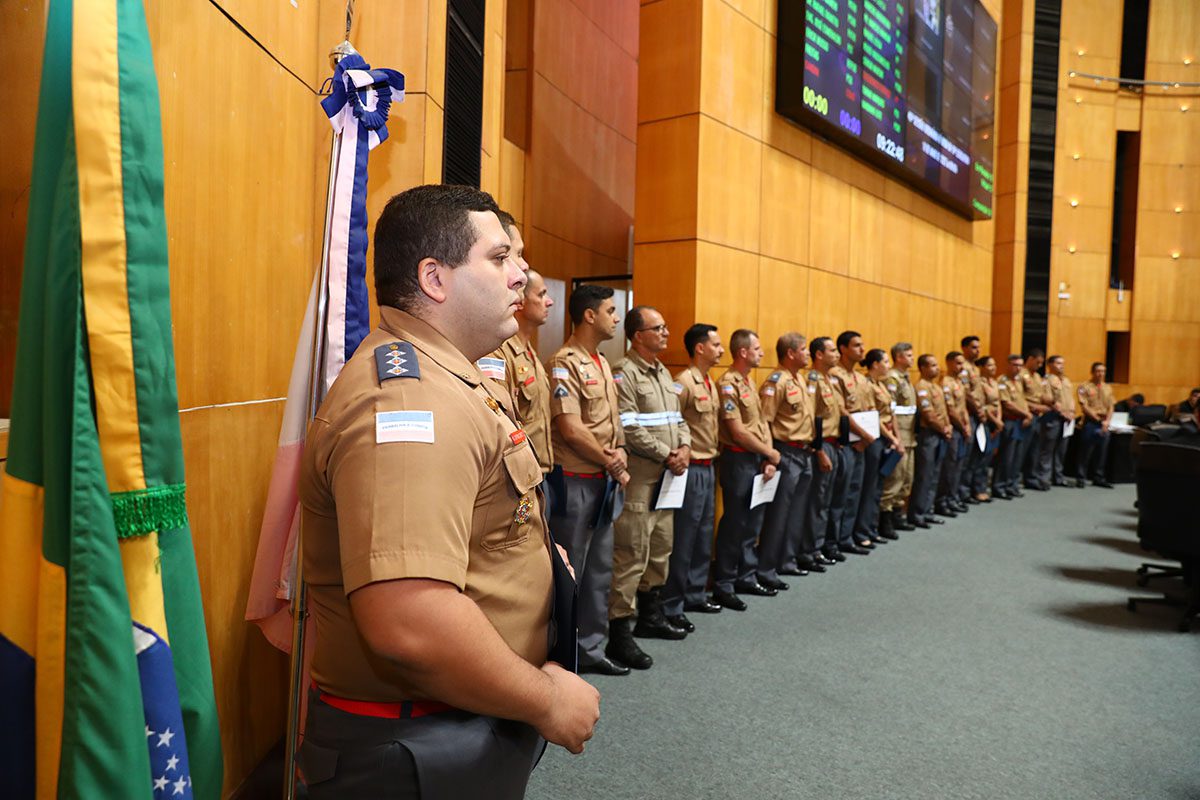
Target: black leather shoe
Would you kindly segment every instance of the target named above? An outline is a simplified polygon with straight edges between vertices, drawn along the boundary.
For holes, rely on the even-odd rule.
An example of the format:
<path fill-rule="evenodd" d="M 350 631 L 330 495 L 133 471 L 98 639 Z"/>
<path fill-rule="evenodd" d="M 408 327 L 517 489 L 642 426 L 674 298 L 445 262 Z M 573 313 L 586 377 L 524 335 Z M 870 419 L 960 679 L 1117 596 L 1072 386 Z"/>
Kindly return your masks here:
<path fill-rule="evenodd" d="M 1093 486 L 1096 486 L 1104 488 L 1111 489 L 1115 488 L 1113 484 L 1106 480 L 1100 480 L 1098 481 L 1093 481 Z"/>
<path fill-rule="evenodd" d="M 722 607 L 718 604 L 706 600 L 701 603 L 686 604 L 684 607 L 686 611 L 709 614 L 713 614 L 720 613 Z"/>
<path fill-rule="evenodd" d="M 914 528 L 928 529 L 930 526 L 926 518 L 920 517 L 910 517 L 909 520 L 910 525 Z"/>
<path fill-rule="evenodd" d="M 640 618 L 633 630 L 633 636 L 640 638 L 652 638 L 668 640 L 681 640 L 686 638 L 687 631 L 674 626 L 663 616 Z"/>
<path fill-rule="evenodd" d="M 811 563 L 804 563 L 800 568 L 805 574 L 812 573 L 823 573 L 827 571 L 826 566 L 823 562 L 819 563 L 815 560 Z"/>
<path fill-rule="evenodd" d="M 813 563 L 817 566 L 822 566 L 826 567 L 834 565 L 839 562 L 835 559 L 831 558 L 828 554 L 822 552 L 817 554 L 813 558 Z"/>
<path fill-rule="evenodd" d="M 609 641 L 605 650 L 605 655 L 608 659 L 635 669 L 643 670 L 648 669 L 653 665 L 653 659 L 640 648 L 633 636 L 634 619 L 630 617 L 624 617 L 610 620 Z M 686 636 L 685 632 L 679 631 L 682 636 Z"/>
<path fill-rule="evenodd" d="M 777 590 L 763 585 L 757 581 L 751 582 L 737 582 L 734 586 L 735 593 L 739 594 L 768 597 L 772 597 L 778 594 Z"/>
<path fill-rule="evenodd" d="M 925 521 L 931 525 L 941 525 L 945 524 L 945 520 L 941 519 L 936 516 L 930 516 L 925 518 Z"/>
<path fill-rule="evenodd" d="M 605 657 L 598 661 L 588 664 L 580 664 L 579 671 L 584 674 L 599 674 L 613 676 L 622 676 L 630 674 L 630 668 L 609 658 Z"/>
<path fill-rule="evenodd" d="M 1073 484 L 1064 479 L 1054 480 L 1053 485 L 1056 487 L 1071 487 L 1075 484 Z"/>
<path fill-rule="evenodd" d="M 839 546 L 839 551 L 842 553 L 846 553 L 858 555 L 869 555 L 870 551 L 865 548 L 855 545 L 851 545 L 847 546 Z"/>
<path fill-rule="evenodd" d="M 963 502 L 970 505 L 977 505 L 981 503 L 981 501 L 973 496 L 968 495 Z"/>
<path fill-rule="evenodd" d="M 960 514 L 964 514 L 969 513 L 970 509 L 965 503 L 956 499 L 948 506 L 953 510 Z"/>
<path fill-rule="evenodd" d="M 684 614 L 666 616 L 666 621 L 676 628 L 682 630 L 689 634 L 695 632 L 695 626 Z"/>
<path fill-rule="evenodd" d="M 1013 488 L 1009 490 L 1011 497 L 1016 498 L 1020 498 L 1025 496 L 1024 492 L 1017 488 Z"/>
<path fill-rule="evenodd" d="M 785 582 L 778 579 L 765 579 L 761 577 L 757 580 L 760 585 L 773 590 L 776 592 L 789 590 L 790 586 Z"/>
<path fill-rule="evenodd" d="M 747 604 L 734 594 L 715 589 L 712 595 L 712 602 L 726 609 L 737 611 L 743 611 L 747 610 Z"/>
<path fill-rule="evenodd" d="M 1008 501 L 1013 499 L 1011 495 L 1005 490 L 994 490 L 991 496 L 994 499 L 999 499 Z"/>
<path fill-rule="evenodd" d="M 1082 479 L 1077 479 L 1075 483 L 1075 488 L 1081 489 L 1086 488 L 1086 482 Z"/>
<path fill-rule="evenodd" d="M 872 536 L 870 541 L 874 545 L 882 545 L 888 543 L 888 539 L 880 534 L 875 534 L 877 535 Z"/>
<path fill-rule="evenodd" d="M 935 508 L 933 513 L 938 516 L 949 518 L 955 518 L 959 515 L 954 511 L 944 506 Z"/>
<path fill-rule="evenodd" d="M 808 574 L 810 570 L 809 568 L 796 566 L 797 567 L 784 567 L 777 570 L 778 574 L 792 576 L 804 576 Z"/>
<path fill-rule="evenodd" d="M 893 511 L 893 526 L 896 531 L 908 531 L 915 530 L 915 526 L 909 521 L 902 511 Z"/>
<path fill-rule="evenodd" d="M 847 560 L 845 555 L 838 550 L 830 550 L 825 552 L 826 558 L 830 559 L 832 563 L 844 562 Z"/>

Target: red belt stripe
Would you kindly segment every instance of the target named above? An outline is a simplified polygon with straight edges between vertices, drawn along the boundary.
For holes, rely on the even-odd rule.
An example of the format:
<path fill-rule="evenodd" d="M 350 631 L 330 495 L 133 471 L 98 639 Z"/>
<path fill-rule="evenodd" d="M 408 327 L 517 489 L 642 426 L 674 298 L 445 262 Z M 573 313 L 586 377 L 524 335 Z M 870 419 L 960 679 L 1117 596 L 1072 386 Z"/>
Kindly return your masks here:
<path fill-rule="evenodd" d="M 418 718 L 455 709 L 452 706 L 436 701 L 377 702 L 356 700 L 335 696 L 319 690 L 319 699 L 330 706 L 351 714 L 381 718 L 401 719 Z"/>
<path fill-rule="evenodd" d="M 589 473 L 580 473 L 564 470 L 563 475 L 567 477 L 571 477 L 589 479 L 601 479 L 605 477 L 605 472 Z"/>

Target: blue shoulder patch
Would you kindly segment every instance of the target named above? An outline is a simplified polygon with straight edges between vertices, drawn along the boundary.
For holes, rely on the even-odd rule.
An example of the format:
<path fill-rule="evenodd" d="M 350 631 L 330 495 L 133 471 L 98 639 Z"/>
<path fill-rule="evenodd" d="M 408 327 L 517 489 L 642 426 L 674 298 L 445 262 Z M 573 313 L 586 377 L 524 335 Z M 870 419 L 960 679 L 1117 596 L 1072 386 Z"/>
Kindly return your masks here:
<path fill-rule="evenodd" d="M 420 378 L 419 366 L 415 350 L 410 343 L 403 341 L 397 341 L 378 346 L 374 351 L 378 375 L 380 383 L 393 378 Z"/>
<path fill-rule="evenodd" d="M 777 383 L 782 377 L 782 371 L 776 371 L 769 376 L 768 381 Z"/>

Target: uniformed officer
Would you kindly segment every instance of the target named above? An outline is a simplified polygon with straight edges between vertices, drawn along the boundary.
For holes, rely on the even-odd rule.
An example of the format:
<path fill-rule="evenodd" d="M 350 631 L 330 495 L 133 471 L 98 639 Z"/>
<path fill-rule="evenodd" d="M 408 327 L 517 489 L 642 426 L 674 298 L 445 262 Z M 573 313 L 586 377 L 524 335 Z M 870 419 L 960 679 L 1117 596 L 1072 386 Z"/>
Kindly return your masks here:
<path fill-rule="evenodd" d="M 1043 367 L 1045 354 L 1041 349 L 1032 348 L 1025 354 L 1023 370 L 1018 374 L 1018 382 L 1023 393 L 1029 410 L 1033 417 L 1030 427 L 1026 430 L 1027 436 L 1023 439 L 1017 467 L 1024 479 L 1025 488 L 1041 491 L 1049 491 L 1049 483 L 1038 474 L 1038 458 L 1042 439 L 1045 435 L 1045 427 L 1053 418 L 1047 414 L 1051 411 L 1051 393 L 1045 378 L 1037 371 Z"/>
<path fill-rule="evenodd" d="M 973 489 L 973 479 L 980 463 L 985 458 L 985 451 L 980 450 L 976 442 L 976 429 L 985 422 L 982 407 L 984 402 L 980 371 L 976 363 L 981 356 L 981 341 L 977 335 L 969 335 L 962 338 L 960 342 L 964 359 L 964 371 L 961 375 L 966 389 L 966 399 L 971 431 L 967 437 L 967 455 L 962 471 L 960 487 L 958 495 L 960 501 L 969 504 L 981 502 L 976 498 Z"/>
<path fill-rule="evenodd" d="M 1021 478 L 1020 458 L 1023 440 L 1030 435 L 1033 418 L 1018 377 L 1024 368 L 1024 359 L 1021 355 L 1013 354 L 1008 357 L 1008 374 L 1000 377 L 997 386 L 1004 424 L 1000 445 L 993 474 L 993 496 L 1005 500 L 1023 496 L 1020 486 Z"/>
<path fill-rule="evenodd" d="M 298 486 L 304 530 L 302 553 L 316 635 L 307 723 L 299 758 L 311 798 L 521 798 L 544 738 L 580 753 L 599 715 L 597 691 L 547 658 L 548 649 L 573 651 L 573 632 L 552 624 L 553 550 L 543 522 L 538 465 L 524 432 L 511 418 L 511 401 L 473 363 L 516 331 L 513 313 L 524 282 L 490 196 L 467 186 L 421 186 L 391 198 L 375 227 L 374 266 L 381 321 L 342 370 L 309 427 Z"/>
<path fill-rule="evenodd" d="M 881 437 L 867 449 L 864 471 L 864 505 L 868 510 L 865 521 L 861 520 L 856 535 L 868 536 L 876 543 L 898 539 L 890 514 L 881 514 L 882 479 L 879 474 L 881 461 L 886 451 L 895 451 L 902 457 L 906 450 L 896 432 L 892 396 L 885 381 L 890 365 L 885 350 L 873 349 L 867 352 L 863 361 L 874 397 L 875 409 L 879 415 Z"/>
<path fill-rule="evenodd" d="M 731 337 L 729 349 L 734 362 L 718 381 L 721 401 L 719 436 L 721 451 L 719 467 L 723 509 L 715 544 L 716 551 L 713 602 L 731 610 L 744 611 L 747 606 L 735 593 L 773 597 L 778 591 L 764 586 L 756 580 L 757 558 L 755 546 L 765 511 L 763 504 L 750 509 L 753 479 L 760 473 L 767 479 L 773 478 L 782 455 L 772 446 L 770 432 L 762 416 L 757 392 L 749 372 L 761 362 L 763 352 L 756 332 L 738 328 Z"/>
<path fill-rule="evenodd" d="M 856 536 L 856 526 L 862 510 L 862 489 L 865 464 L 865 450 L 876 440 L 852 415 L 874 409 L 874 397 L 867 378 L 857 372 L 855 368 L 864 356 L 865 350 L 860 333 L 848 330 L 839 334 L 836 341 L 840 361 L 829 371 L 828 378 L 835 391 L 841 393 L 849 432 L 859 437 L 843 450 L 842 469 L 838 479 L 842 488 L 841 503 L 837 502 L 838 491 L 835 487 L 835 507 L 830 509 L 832 525 L 839 551 L 866 555 L 875 546 L 870 538 Z"/>
<path fill-rule="evenodd" d="M 534 348 L 533 339 L 538 329 L 547 322 L 554 300 L 549 296 L 543 277 L 534 269 L 526 269 L 527 280 L 521 302 L 515 314 L 519 331 L 503 343 L 497 351 L 476 362 L 482 372 L 501 383 L 514 401 L 517 414 L 533 448 L 544 476 L 553 469 L 553 453 L 551 440 L 550 387 L 546 372 Z M 519 241 L 519 233 L 514 225 L 507 229 L 514 241 Z M 554 503 L 547 491 L 547 508 Z M 543 488 L 549 490 L 551 485 L 548 481 Z M 524 259 L 513 259 L 520 263 Z"/>
<path fill-rule="evenodd" d="M 808 391 L 807 379 L 802 373 L 811 362 L 805 337 L 797 332 L 788 332 L 779 337 L 776 344 L 778 367 L 759 388 L 759 396 L 763 417 L 770 427 L 774 446 L 781 454 L 779 469 L 779 485 L 774 499 L 767 507 L 759 543 L 757 579 L 760 584 L 776 590 L 785 590 L 790 586 L 779 578 L 780 574 L 804 575 L 809 572 L 796 564 L 805 525 L 813 473 L 813 441 L 815 436 L 812 398 Z"/>
<path fill-rule="evenodd" d="M 941 520 L 932 515 L 941 463 L 953 430 L 948 417 L 945 391 L 935 380 L 940 370 L 936 357 L 931 354 L 923 354 L 918 359 L 917 364 L 921 376 L 915 387 L 920 418 L 917 436 L 918 440 L 913 488 L 909 506 L 909 521 L 917 527 L 928 528 L 931 524 L 942 524 Z"/>
<path fill-rule="evenodd" d="M 988 471 L 994 461 L 1000 445 L 1000 438 L 1004 425 L 1001 410 L 999 389 L 995 378 L 997 366 L 994 357 L 984 356 L 977 360 L 976 366 L 980 372 L 979 384 L 982 398 L 980 404 L 981 424 L 984 428 L 986 437 L 984 450 L 981 454 L 981 458 L 973 464 L 970 485 L 975 500 L 979 502 L 991 502 L 991 496 L 988 492 Z"/>
<path fill-rule="evenodd" d="M 951 351 L 945 357 L 946 373 L 941 376 L 940 384 L 946 400 L 948 417 L 953 431 L 947 445 L 941 467 L 935 507 L 942 516 L 955 516 L 969 510 L 958 498 L 961 476 L 967 456 L 967 447 L 976 444 L 970 439 L 971 429 L 966 397 L 964 355 L 958 351 Z"/>
<path fill-rule="evenodd" d="M 893 528 L 898 531 L 913 530 L 914 526 L 909 523 L 904 508 L 911 495 L 916 446 L 917 397 L 909 377 L 909 371 L 913 365 L 913 346 L 906 342 L 899 342 L 891 347 L 892 366 L 883 381 L 891 395 L 896 431 L 904 450 L 901 460 L 884 480 L 881 501 L 881 512 L 883 516 L 891 515 Z"/>
<path fill-rule="evenodd" d="M 1061 355 L 1052 355 L 1047 362 L 1047 381 L 1051 392 L 1053 420 L 1047 426 L 1047 442 L 1040 455 L 1039 476 L 1057 486 L 1073 486 L 1077 484 L 1067 482 L 1063 469 L 1063 464 L 1070 437 L 1066 436 L 1066 428 L 1069 422 L 1073 423 L 1078 416 L 1076 392 L 1072 383 L 1065 373 L 1065 361 Z"/>
<path fill-rule="evenodd" d="M 820 426 L 821 436 L 814 444 L 822 455 L 814 473 L 808 508 L 808 519 L 803 539 L 802 554 L 798 561 L 800 568 L 814 572 L 815 566 L 826 567 L 846 560 L 846 556 L 839 551 L 836 536 L 831 535 L 830 510 L 840 498 L 836 498 L 836 480 L 842 461 L 842 455 L 846 436 L 842 433 L 844 413 L 842 395 L 833 389 L 827 373 L 838 363 L 839 355 L 833 340 L 828 337 L 817 337 L 808 345 L 813 366 L 809 373 L 809 390 L 814 402 L 814 424 Z"/>
<path fill-rule="evenodd" d="M 660 591 L 665 582 L 673 537 L 673 510 L 655 508 L 665 471 L 682 476 L 690 461 L 690 436 L 680 411 L 672 376 L 657 356 L 667 348 L 670 331 L 658 310 L 644 305 L 630 309 L 625 320 L 625 333 L 632 346 L 613 371 L 619 398 L 620 421 L 624 431 L 630 476 L 623 510 L 614 523 L 613 579 L 609 609 L 610 639 L 606 652 L 611 659 L 639 669 L 651 667 L 652 659 L 634 642 L 634 636 L 676 640 L 685 638 L 688 631 L 666 622 L 660 604 Z"/>
<path fill-rule="evenodd" d="M 619 321 L 611 287 L 583 284 L 573 291 L 567 305 L 574 327 L 572 335 L 550 361 L 551 384 L 552 444 L 556 465 L 552 481 L 561 476 L 563 498 L 549 517 L 554 538 L 566 548 L 577 574 L 579 586 L 579 659 L 581 671 L 613 675 L 628 675 L 628 667 L 605 656 L 605 642 L 608 632 L 608 609 L 612 578 L 613 526 L 619 488 L 629 481 L 623 431 L 619 418 L 617 391 L 608 362 L 598 349 L 600 343 L 613 338 Z"/>
<path fill-rule="evenodd" d="M 674 540 L 666 582 L 662 594 L 663 611 L 671 625 L 686 628 L 690 622 L 684 612 L 720 613 L 721 606 L 711 602 L 705 593 L 711 566 L 711 554 L 715 520 L 715 498 L 716 480 L 713 462 L 718 453 L 718 404 L 717 389 L 709 373 L 725 353 L 716 326 L 697 322 L 684 334 L 684 343 L 690 359 L 690 366 L 675 376 L 681 410 L 691 438 L 691 453 L 683 504 L 674 515 Z"/>
<path fill-rule="evenodd" d="M 1083 486 L 1085 478 L 1090 474 L 1093 485 L 1108 488 L 1114 488 L 1106 476 L 1107 451 L 1110 438 L 1109 428 L 1114 408 L 1114 397 L 1110 386 L 1105 382 L 1106 366 L 1101 362 L 1094 362 L 1091 368 L 1091 378 L 1079 386 L 1077 391 L 1084 420 L 1076 466 L 1077 485 Z"/>

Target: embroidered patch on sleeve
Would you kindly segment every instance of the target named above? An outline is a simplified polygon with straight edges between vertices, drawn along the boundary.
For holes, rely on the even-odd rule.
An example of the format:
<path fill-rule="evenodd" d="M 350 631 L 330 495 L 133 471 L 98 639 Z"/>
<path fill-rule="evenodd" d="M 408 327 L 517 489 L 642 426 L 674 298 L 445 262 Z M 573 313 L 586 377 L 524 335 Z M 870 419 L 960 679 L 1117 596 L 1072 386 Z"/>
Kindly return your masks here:
<path fill-rule="evenodd" d="M 725 411 L 730 413 L 735 411 L 737 407 L 733 400 L 727 399 L 725 402 L 723 407 Z"/>
<path fill-rule="evenodd" d="M 407 442 L 435 443 L 434 416 L 432 411 L 415 410 L 407 411 L 376 412 L 376 443 Z"/>
<path fill-rule="evenodd" d="M 564 398 L 569 396 L 570 394 L 566 386 L 559 384 L 561 385 L 557 386 L 554 392 L 554 397 L 559 398 Z"/>
<path fill-rule="evenodd" d="M 568 369 L 561 367 L 554 367 L 552 370 L 552 377 L 557 380 L 566 380 L 570 378 Z"/>

